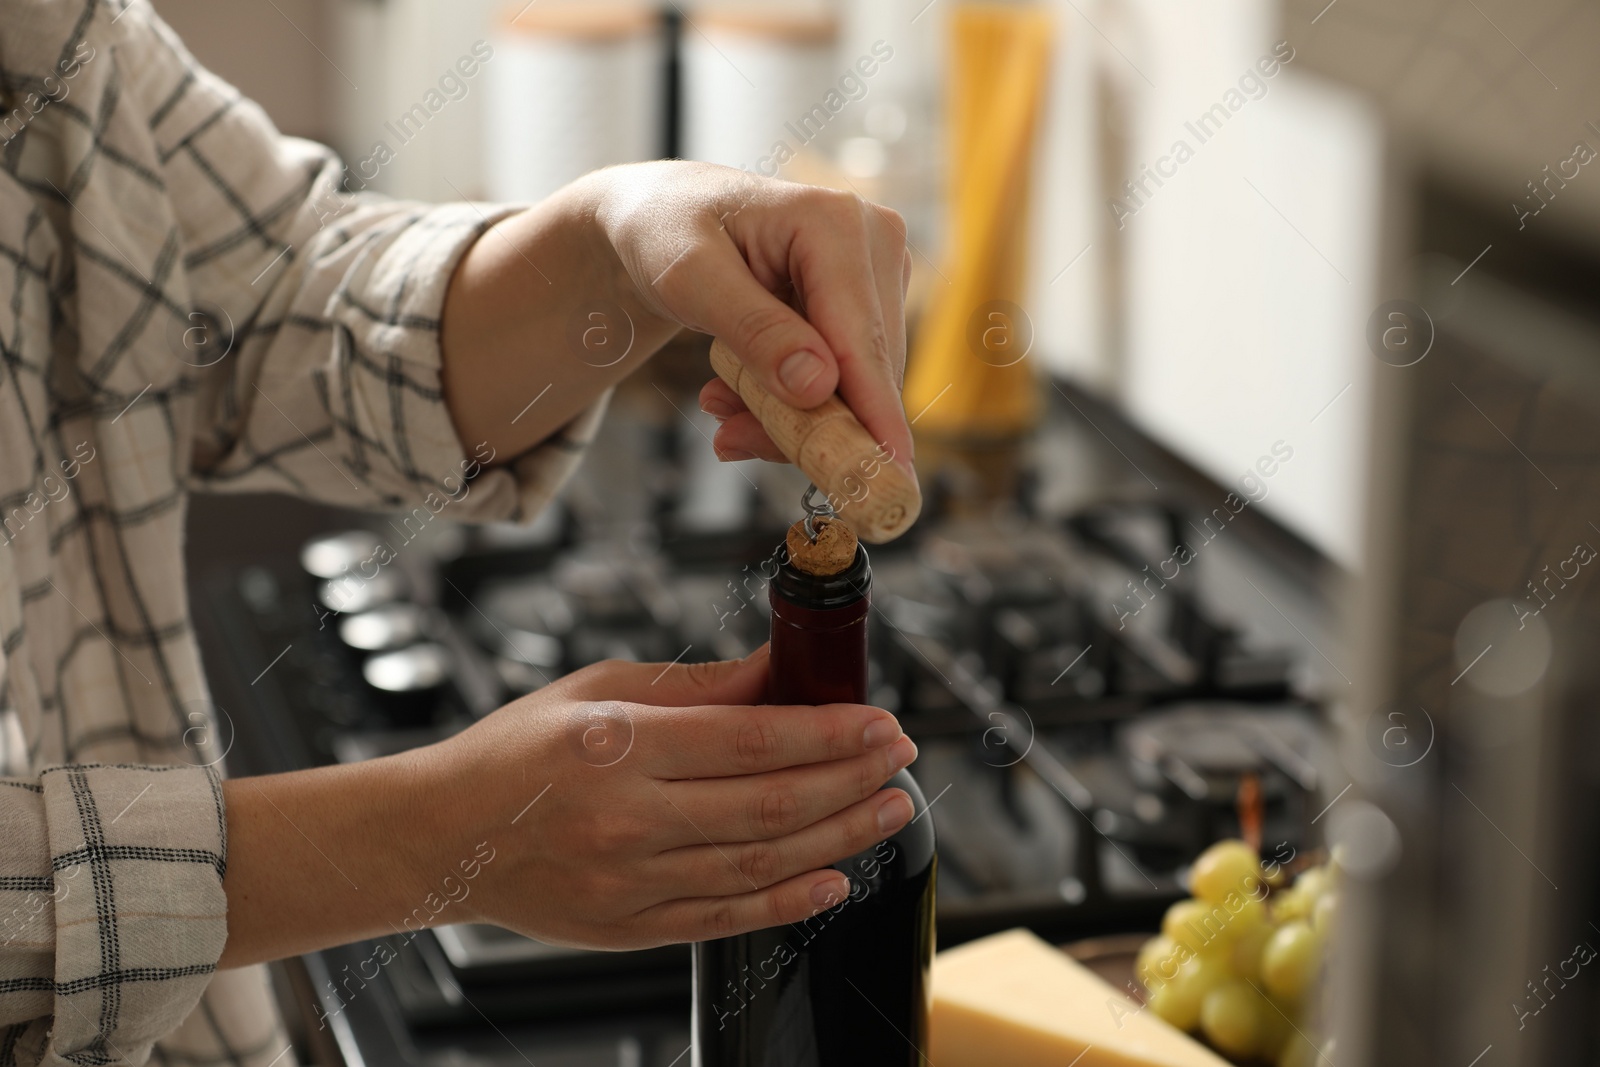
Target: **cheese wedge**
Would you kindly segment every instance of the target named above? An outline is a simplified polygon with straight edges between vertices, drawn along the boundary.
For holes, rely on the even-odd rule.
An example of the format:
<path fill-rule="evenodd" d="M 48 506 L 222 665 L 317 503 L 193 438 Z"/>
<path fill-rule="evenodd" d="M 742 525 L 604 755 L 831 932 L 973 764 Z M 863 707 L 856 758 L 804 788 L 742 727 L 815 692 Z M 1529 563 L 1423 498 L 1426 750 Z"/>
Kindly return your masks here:
<path fill-rule="evenodd" d="M 937 954 L 933 966 L 929 1061 L 943 1067 L 1154 1067 L 1229 1067 L 1228 1062 L 1140 1006 L 1072 959 L 1023 928 L 998 934 Z"/>

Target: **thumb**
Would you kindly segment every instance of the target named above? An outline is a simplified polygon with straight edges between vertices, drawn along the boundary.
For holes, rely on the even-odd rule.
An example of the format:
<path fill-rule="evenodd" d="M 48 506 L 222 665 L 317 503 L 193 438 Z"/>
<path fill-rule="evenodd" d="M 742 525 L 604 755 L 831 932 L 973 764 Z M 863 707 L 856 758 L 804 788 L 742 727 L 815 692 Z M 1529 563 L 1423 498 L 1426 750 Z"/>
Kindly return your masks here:
<path fill-rule="evenodd" d="M 604 671 L 583 680 L 582 692 L 573 695 L 595 700 L 612 700 L 645 705 L 669 707 L 689 707 L 705 705 L 753 705 L 765 702 L 770 650 L 766 643 L 747 656 L 738 660 L 686 663 L 606 663 Z"/>

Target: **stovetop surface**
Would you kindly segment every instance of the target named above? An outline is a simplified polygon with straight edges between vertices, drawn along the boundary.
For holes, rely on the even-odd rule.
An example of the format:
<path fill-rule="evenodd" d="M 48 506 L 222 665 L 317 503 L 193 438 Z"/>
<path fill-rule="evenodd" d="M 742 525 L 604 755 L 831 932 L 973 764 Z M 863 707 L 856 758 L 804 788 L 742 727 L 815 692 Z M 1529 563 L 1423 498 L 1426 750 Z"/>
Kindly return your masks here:
<path fill-rule="evenodd" d="M 872 547 L 871 701 L 896 713 L 921 750 L 913 770 L 927 795 L 940 844 L 938 935 L 941 947 L 1021 924 L 1057 940 L 1154 929 L 1164 908 L 1180 896 L 1183 868 L 1209 843 L 1257 821 L 1265 845 L 1313 846 L 1312 800 L 1328 757 L 1302 645 L 1236 622 L 1211 593 L 1226 534 L 1159 500 L 1100 501 L 1055 514 L 1030 502 L 966 517 L 934 495 L 929 515 L 900 543 Z M 687 522 L 673 503 L 696 494 L 678 473 L 634 471 L 656 490 L 596 513 L 593 479 L 529 528 L 461 528 L 438 522 L 378 519 L 323 540 L 315 576 L 295 551 L 259 555 L 249 566 L 213 575 L 201 588 L 212 676 L 252 677 L 264 662 L 277 664 L 253 685 L 231 689 L 223 729 L 233 737 L 232 773 L 263 773 L 369 758 L 445 737 L 518 695 L 602 658 L 684 663 L 742 656 L 761 644 L 769 626 L 765 583 L 786 516 L 759 491 L 719 523 Z M 376 944 L 364 942 L 304 958 L 319 1004 L 297 1006 L 333 1031 L 348 1062 L 423 1064 L 675 1064 L 687 1048 L 688 950 L 683 946 L 638 953 L 596 953 L 554 948 L 490 927 L 454 926 L 395 943 L 378 979 L 352 982 Z M 391 549 L 383 580 L 339 587 L 327 559 L 365 559 L 376 542 Z M 1191 546 L 1194 566 L 1162 565 L 1176 539 Z"/>

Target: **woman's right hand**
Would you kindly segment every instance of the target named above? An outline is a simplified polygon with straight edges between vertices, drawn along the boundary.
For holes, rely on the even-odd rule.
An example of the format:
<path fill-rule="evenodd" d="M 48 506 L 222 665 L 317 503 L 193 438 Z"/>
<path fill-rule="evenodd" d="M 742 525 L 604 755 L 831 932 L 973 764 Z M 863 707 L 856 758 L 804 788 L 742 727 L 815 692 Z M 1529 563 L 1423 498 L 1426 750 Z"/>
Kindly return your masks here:
<path fill-rule="evenodd" d="M 506 706 L 463 733 L 433 747 L 431 777 L 443 785 L 459 827 L 444 826 L 437 858 L 447 870 L 483 841 L 494 850 L 461 904 L 473 917 L 552 943 L 621 950 L 713 938 L 802 920 L 845 899 L 849 882 L 829 865 L 881 842 L 912 819 L 912 804 L 904 791 L 880 787 L 915 758 L 916 748 L 889 713 L 863 705 L 755 706 L 766 686 L 768 655 L 765 647 L 742 661 L 672 665 L 605 662 L 583 669 Z"/>

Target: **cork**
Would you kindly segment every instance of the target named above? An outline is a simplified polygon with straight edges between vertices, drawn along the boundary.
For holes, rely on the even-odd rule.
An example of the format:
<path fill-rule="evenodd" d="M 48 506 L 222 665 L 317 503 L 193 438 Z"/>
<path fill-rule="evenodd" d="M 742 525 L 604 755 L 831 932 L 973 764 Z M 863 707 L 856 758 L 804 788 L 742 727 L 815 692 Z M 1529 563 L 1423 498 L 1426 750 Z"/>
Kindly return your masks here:
<path fill-rule="evenodd" d="M 820 578 L 842 573 L 854 562 L 857 549 L 857 538 L 846 523 L 836 518 L 820 517 L 813 521 L 819 535 L 814 543 L 806 534 L 804 520 L 796 522 L 789 529 L 785 540 L 790 563 L 803 572 Z"/>
<path fill-rule="evenodd" d="M 914 476 L 879 446 L 837 394 L 811 410 L 800 410 L 782 402 L 754 380 L 731 350 L 720 339 L 713 341 L 709 357 L 714 371 L 741 397 L 782 453 L 818 487 L 860 540 L 879 545 L 900 536 L 916 521 L 921 509 L 920 490 Z"/>

